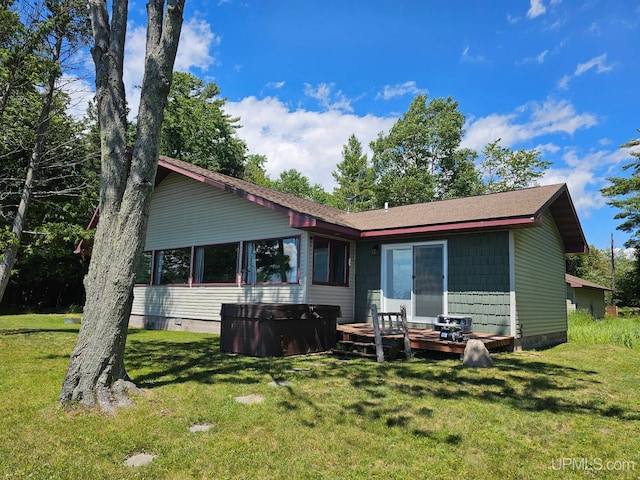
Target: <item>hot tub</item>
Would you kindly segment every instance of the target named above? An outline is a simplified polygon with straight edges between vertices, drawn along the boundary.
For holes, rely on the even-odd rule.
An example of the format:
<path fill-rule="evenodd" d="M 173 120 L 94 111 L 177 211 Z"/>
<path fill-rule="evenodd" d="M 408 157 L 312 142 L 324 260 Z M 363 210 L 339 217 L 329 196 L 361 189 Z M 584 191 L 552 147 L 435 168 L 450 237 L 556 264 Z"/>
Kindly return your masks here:
<path fill-rule="evenodd" d="M 294 355 L 326 351 L 334 347 L 336 340 L 336 330 L 337 318 L 341 316 L 340 306 L 328 305 L 296 304 L 273 304 L 261 303 L 239 304 L 222 304 L 221 315 L 221 337 L 220 344 L 222 352 L 230 352 L 262 357 Z"/>

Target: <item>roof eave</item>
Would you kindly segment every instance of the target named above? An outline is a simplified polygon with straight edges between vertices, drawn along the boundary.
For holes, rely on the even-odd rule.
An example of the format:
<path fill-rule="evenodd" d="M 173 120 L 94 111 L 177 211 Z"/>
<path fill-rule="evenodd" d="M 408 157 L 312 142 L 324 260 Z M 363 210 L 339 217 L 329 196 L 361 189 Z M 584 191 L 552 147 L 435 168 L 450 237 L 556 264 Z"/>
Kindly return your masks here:
<path fill-rule="evenodd" d="M 299 213 L 291 210 L 289 213 L 290 226 L 293 228 L 344 237 L 352 239 L 356 239 L 360 237 L 361 233 L 359 230 L 349 227 L 321 220 L 311 216 Z"/>
<path fill-rule="evenodd" d="M 403 227 L 380 230 L 372 230 L 364 231 L 360 234 L 360 238 L 382 238 L 392 236 L 404 235 L 427 234 L 450 232 L 465 232 L 483 230 L 488 230 L 518 228 L 541 225 L 541 217 L 526 216 L 528 217 L 523 217 L 473 221 L 445 224 L 431 225 L 412 227 Z"/>

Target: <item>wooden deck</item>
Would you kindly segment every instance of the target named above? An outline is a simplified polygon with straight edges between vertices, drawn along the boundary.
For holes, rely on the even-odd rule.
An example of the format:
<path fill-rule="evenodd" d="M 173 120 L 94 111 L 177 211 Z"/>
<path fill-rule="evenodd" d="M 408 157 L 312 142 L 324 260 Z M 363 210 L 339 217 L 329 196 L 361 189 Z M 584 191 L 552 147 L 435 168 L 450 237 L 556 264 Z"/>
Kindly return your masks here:
<path fill-rule="evenodd" d="M 423 350 L 459 354 L 463 354 L 468 339 L 480 339 L 490 351 L 512 348 L 514 339 L 510 336 L 505 336 L 482 333 L 472 333 L 465 336 L 465 341 L 461 342 L 447 341 L 441 340 L 439 336 L 440 332 L 424 328 L 409 328 L 409 332 L 410 342 L 412 350 Z M 352 324 L 342 324 L 337 326 L 338 340 L 357 342 L 374 342 L 374 334 L 373 325 L 368 323 L 354 323 Z M 403 341 L 403 335 L 400 333 L 396 334 L 383 334 L 383 343 L 391 343 L 396 341 L 401 345 Z"/>

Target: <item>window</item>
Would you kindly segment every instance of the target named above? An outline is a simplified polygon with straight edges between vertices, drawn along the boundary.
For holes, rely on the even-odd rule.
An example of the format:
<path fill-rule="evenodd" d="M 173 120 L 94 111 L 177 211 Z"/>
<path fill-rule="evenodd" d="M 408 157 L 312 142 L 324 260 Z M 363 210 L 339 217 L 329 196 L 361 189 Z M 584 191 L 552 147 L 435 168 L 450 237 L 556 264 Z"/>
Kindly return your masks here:
<path fill-rule="evenodd" d="M 187 284 L 189 279 L 191 260 L 191 248 L 179 248 L 175 249 L 158 250 L 155 254 L 155 267 L 154 284 Z"/>
<path fill-rule="evenodd" d="M 254 241 L 244 243 L 243 281 L 250 284 L 259 283 L 298 283 L 299 253 L 299 237 Z"/>
<path fill-rule="evenodd" d="M 140 263 L 136 272 L 135 283 L 138 284 L 144 284 L 148 285 L 151 284 L 152 252 L 150 251 L 144 251 L 141 258 Z"/>
<path fill-rule="evenodd" d="M 328 239 L 324 239 L 316 237 L 314 242 L 313 251 L 314 266 L 313 269 L 313 284 L 323 284 L 345 286 L 348 284 L 348 275 L 347 271 L 348 259 L 348 244 L 343 242 Z"/>
<path fill-rule="evenodd" d="M 224 244 L 199 247 L 195 248 L 194 283 L 235 283 L 238 258 L 238 244 Z"/>

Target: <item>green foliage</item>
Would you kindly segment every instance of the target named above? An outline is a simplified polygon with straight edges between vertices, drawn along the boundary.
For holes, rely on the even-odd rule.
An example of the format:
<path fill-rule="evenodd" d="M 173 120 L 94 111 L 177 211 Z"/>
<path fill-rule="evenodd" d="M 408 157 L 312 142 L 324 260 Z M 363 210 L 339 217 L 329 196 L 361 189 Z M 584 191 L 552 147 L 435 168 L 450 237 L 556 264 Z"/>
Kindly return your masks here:
<path fill-rule="evenodd" d="M 58 402 L 60 384 L 80 326 L 63 322 L 66 316 L 30 316 L 0 317 L 0 401 L 3 407 L 0 425 L 0 443 L 0 478 L 104 479 L 125 478 L 166 479 L 211 478 L 259 479 L 425 479 L 585 478 L 585 470 L 553 471 L 552 462 L 564 457 L 597 458 L 607 461 L 636 461 L 635 470 L 598 471 L 586 477 L 609 479 L 637 479 L 640 437 L 630 433 L 638 422 L 639 388 L 639 349 L 571 342 L 545 351 L 493 355 L 496 369 L 462 369 L 458 358 L 440 359 L 418 358 L 381 364 L 367 360 L 342 360 L 325 355 L 260 358 L 220 353 L 219 336 L 181 332 L 129 330 L 126 364 L 130 376 L 146 392 L 135 398 L 136 406 L 110 416 L 73 407 L 61 409 Z M 152 464 L 134 469 L 123 464 L 130 455 L 143 452 L 157 455 Z M 266 401 L 253 405 L 239 404 L 234 397 L 261 394 Z M 208 432 L 189 432 L 194 424 L 211 424 Z M 290 385 L 278 388 L 269 384 L 275 380 L 287 380 Z"/>
<path fill-rule="evenodd" d="M 334 189 L 332 203 L 334 207 L 355 212 L 372 209 L 372 192 L 375 173 L 368 164 L 367 157 L 362 151 L 362 146 L 360 142 L 354 134 L 352 134 L 342 149 L 342 161 L 336 165 L 337 171 L 331 172 L 338 185 Z"/>
<path fill-rule="evenodd" d="M 329 204 L 330 200 L 330 195 L 324 190 L 320 184 L 311 185 L 309 179 L 300 172 L 294 169 L 290 169 L 282 172 L 277 180 L 272 181 L 270 187 L 276 190 L 319 203 Z"/>
<path fill-rule="evenodd" d="M 611 283 L 611 267 L 610 252 L 598 249 L 594 246 L 590 244 L 588 254 L 570 254 L 566 255 L 566 271 L 567 273 L 608 287 Z M 620 254 L 619 257 L 622 261 L 623 258 Z"/>
<path fill-rule="evenodd" d="M 607 179 L 612 183 L 601 190 L 603 195 L 610 198 L 608 204 L 622 210 L 613 218 L 624 220 L 617 228 L 625 232 L 632 233 L 632 238 L 625 244 L 630 247 L 640 247 L 640 150 L 629 150 L 630 155 L 635 158 L 624 166 L 623 169 L 630 172 L 630 176 L 626 177 L 611 177 Z M 633 139 L 620 147 L 628 149 L 640 146 L 640 139 Z"/>
<path fill-rule="evenodd" d="M 0 18 L 6 21 L 0 29 L 0 156 L 0 232 L 10 231 L 21 198 L 28 170 L 31 164 L 35 178 L 31 191 L 32 195 L 25 222 L 25 232 L 20 232 L 20 247 L 18 259 L 13 266 L 11 282 L 4 302 L 32 307 L 58 305 L 65 290 L 74 292 L 74 301 L 81 301 L 83 268 L 79 258 L 72 253 L 83 234 L 73 235 L 67 232 L 83 232 L 96 203 L 97 168 L 86 141 L 85 124 L 76 121 L 65 113 L 70 97 L 55 85 L 49 109 L 46 95 L 78 48 L 88 40 L 90 30 L 85 1 L 78 0 L 54 0 L 43 2 L 3 2 L 0 6 Z M 35 146 L 42 137 L 44 141 L 41 154 Z M 46 122 L 41 124 L 41 112 L 46 115 Z"/>
<path fill-rule="evenodd" d="M 515 151 L 499 145 L 501 139 L 498 139 L 487 145 L 483 151 L 483 158 L 478 169 L 485 179 L 487 193 L 503 192 L 520 189 L 537 185 L 537 181 L 552 163 L 542 160 L 539 152 L 535 150 L 528 150 L 520 149 Z"/>
<path fill-rule="evenodd" d="M 265 164 L 267 160 L 266 156 L 253 154 L 248 156 L 246 166 L 245 164 L 243 179 L 254 184 L 267 187 L 271 187 L 272 181 L 266 173 Z"/>
<path fill-rule="evenodd" d="M 386 201 L 395 206 L 469 195 L 479 190 L 481 183 L 473 165 L 475 155 L 470 151 L 460 149 L 465 117 L 458 109 L 458 104 L 451 98 L 439 98 L 431 100 L 427 105 L 427 95 L 418 95 L 412 102 L 407 112 L 394 124 L 388 135 L 380 133 L 375 141 L 371 142 L 373 153 L 373 166 L 376 178 L 374 189 L 376 206 L 381 207 Z"/>
<path fill-rule="evenodd" d="M 569 341 L 585 345 L 606 345 L 622 347 L 631 349 L 640 350 L 640 318 L 636 316 L 631 318 L 619 318 L 607 317 L 602 320 L 597 320 L 587 313 L 581 312 L 574 312 L 569 315 L 569 326 L 568 333 Z"/>
<path fill-rule="evenodd" d="M 607 249 L 601 250 L 590 244 L 588 254 L 569 254 L 565 256 L 567 273 L 601 285 L 611 287 L 612 281 L 611 251 Z M 640 305 L 640 300 L 637 288 L 637 260 L 628 258 L 624 251 L 614 251 L 615 293 L 605 292 L 605 299 L 608 304 L 614 304 L 620 306 L 631 306 Z"/>
<path fill-rule="evenodd" d="M 188 162 L 208 169 L 239 178 L 243 177 L 247 145 L 236 134 L 239 127 L 237 118 L 233 118 L 222 110 L 227 100 L 219 97 L 220 89 L 215 83 L 207 83 L 189 73 L 175 72 L 164 115 L 159 153 Z"/>

